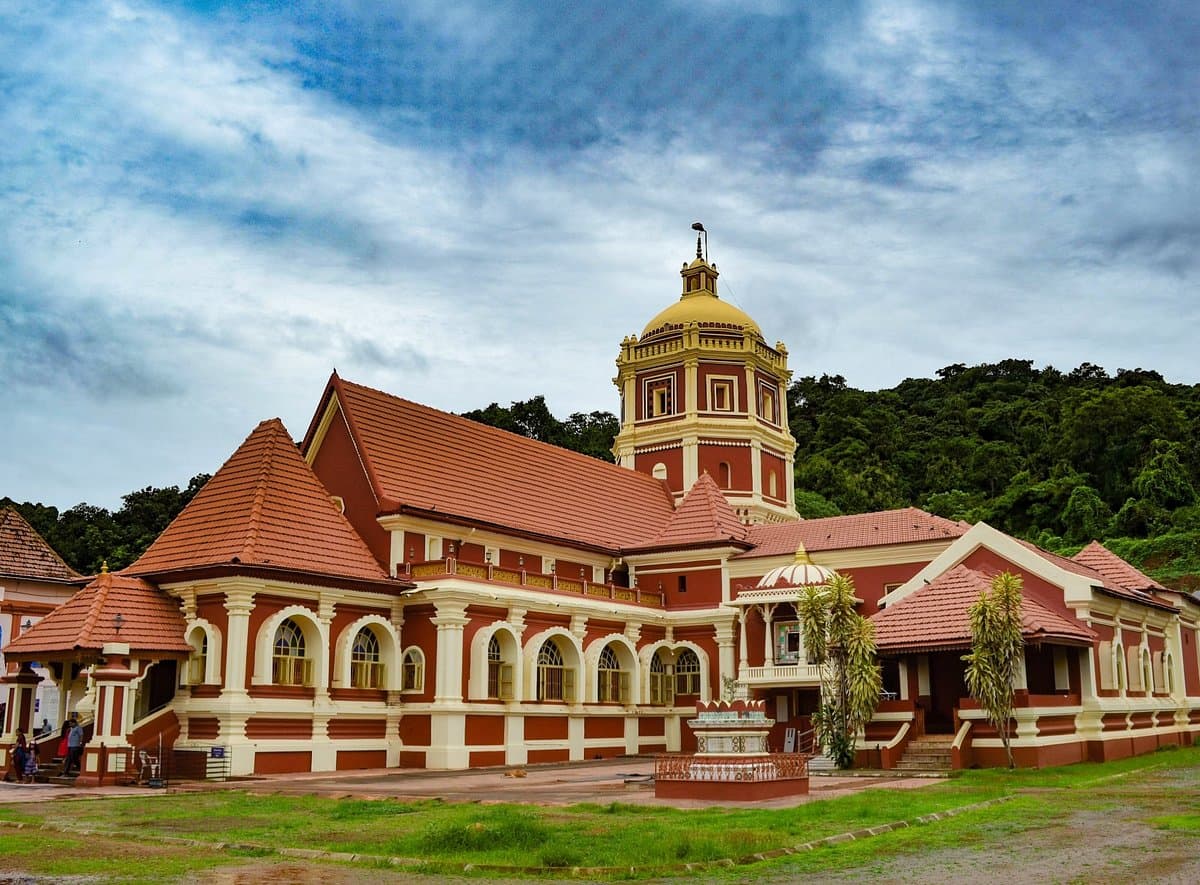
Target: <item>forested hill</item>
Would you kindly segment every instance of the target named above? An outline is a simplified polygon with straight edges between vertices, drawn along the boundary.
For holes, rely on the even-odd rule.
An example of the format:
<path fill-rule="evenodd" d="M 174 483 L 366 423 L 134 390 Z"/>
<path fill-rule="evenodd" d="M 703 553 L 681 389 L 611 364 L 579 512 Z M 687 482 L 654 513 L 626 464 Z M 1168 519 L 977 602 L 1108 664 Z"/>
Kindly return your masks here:
<path fill-rule="evenodd" d="M 802 377 L 789 390 L 789 425 L 799 444 L 796 460 L 797 506 L 803 516 L 815 517 L 914 505 L 953 519 L 980 520 L 1054 550 L 1068 551 L 1096 538 L 1165 581 L 1188 587 L 1200 586 L 1200 509 L 1196 491 L 1200 486 L 1200 385 L 1167 384 L 1157 372 L 1139 369 L 1108 372 L 1087 363 L 1069 372 L 1035 367 L 1031 361 L 1008 360 L 993 364 L 948 366 L 931 379 L 909 379 L 889 390 L 865 391 L 850 387 L 842 376 Z M 615 415 L 597 411 L 558 422 L 539 397 L 504 408 L 495 404 L 466 416 L 604 458 L 616 426 Z"/>

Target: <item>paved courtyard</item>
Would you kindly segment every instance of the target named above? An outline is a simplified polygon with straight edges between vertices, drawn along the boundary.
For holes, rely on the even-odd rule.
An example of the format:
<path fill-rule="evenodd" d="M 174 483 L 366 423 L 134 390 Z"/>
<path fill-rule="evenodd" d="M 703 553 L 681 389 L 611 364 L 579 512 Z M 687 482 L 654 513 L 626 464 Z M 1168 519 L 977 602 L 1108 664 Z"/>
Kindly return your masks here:
<path fill-rule="evenodd" d="M 182 782 L 170 784 L 169 791 L 237 789 L 261 793 L 297 794 L 362 798 L 434 799 L 468 802 L 510 802 L 549 805 L 621 803 L 682 808 L 708 807 L 712 802 L 657 799 L 647 781 L 654 769 L 653 759 L 636 757 L 524 768 L 525 777 L 508 776 L 515 769 L 501 768 L 453 772 L 433 772 L 418 770 L 377 769 L 351 772 L 271 775 L 224 782 Z M 937 782 L 931 778 L 858 775 L 854 776 L 824 775 L 811 777 L 809 795 L 748 803 L 719 803 L 767 808 L 789 807 L 808 801 L 835 797 L 874 788 L 913 789 Z M 0 803 L 9 803 L 109 796 L 150 796 L 163 792 L 145 787 L 109 787 L 82 789 L 41 784 L 30 785 L 0 784 Z"/>

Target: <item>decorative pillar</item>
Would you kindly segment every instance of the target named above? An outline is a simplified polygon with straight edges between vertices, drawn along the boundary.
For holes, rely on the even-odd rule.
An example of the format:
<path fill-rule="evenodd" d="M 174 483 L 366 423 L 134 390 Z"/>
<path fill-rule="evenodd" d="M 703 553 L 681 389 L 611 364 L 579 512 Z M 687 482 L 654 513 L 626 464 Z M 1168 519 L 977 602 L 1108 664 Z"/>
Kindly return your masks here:
<path fill-rule="evenodd" d="M 710 696 L 701 700 L 710 701 L 721 696 L 720 688 L 726 677 L 733 678 L 738 677 L 742 674 L 735 671 L 734 648 L 734 625 L 732 619 L 725 622 L 719 622 L 714 625 L 715 639 L 718 650 L 718 662 L 717 685 L 715 691 L 710 688 Z"/>
<path fill-rule="evenodd" d="M 739 681 L 744 681 L 746 677 L 746 672 L 749 666 L 748 657 L 748 645 L 746 625 L 746 619 L 749 608 L 744 605 L 740 611 L 738 618 L 739 624 L 739 662 L 738 673 Z"/>
<path fill-rule="evenodd" d="M 246 686 L 246 673 L 247 661 L 251 655 L 249 631 L 249 617 L 255 606 L 253 590 L 245 589 L 231 589 L 226 591 L 226 599 L 224 604 L 227 614 L 225 677 L 223 692 L 226 696 L 248 697 Z"/>
<path fill-rule="evenodd" d="M 92 737 L 83 750 L 76 786 L 100 786 L 123 777 L 132 770 L 134 749 L 127 740 L 126 725 L 134 699 L 130 684 L 139 677 L 129 660 L 130 646 L 125 643 L 107 643 L 101 649 L 106 663 L 93 667 L 92 674 L 96 690 L 96 703 Z"/>
<path fill-rule="evenodd" d="M 688 417 L 695 416 L 698 412 L 698 368 L 699 360 L 695 357 L 684 360 L 685 413 Z"/>
<path fill-rule="evenodd" d="M 429 769 L 464 769 L 469 767 L 469 751 L 466 744 L 466 716 L 463 704 L 463 646 L 464 628 L 469 621 L 465 613 L 467 603 L 460 599 L 443 599 L 435 602 L 436 615 L 430 620 L 436 626 L 436 644 L 434 709 L 431 713 L 431 728 L 430 747 L 425 758 Z"/>
<path fill-rule="evenodd" d="M 772 617 L 776 606 L 763 604 L 760 609 L 764 623 L 764 667 L 774 667 L 774 639 L 772 627 Z"/>

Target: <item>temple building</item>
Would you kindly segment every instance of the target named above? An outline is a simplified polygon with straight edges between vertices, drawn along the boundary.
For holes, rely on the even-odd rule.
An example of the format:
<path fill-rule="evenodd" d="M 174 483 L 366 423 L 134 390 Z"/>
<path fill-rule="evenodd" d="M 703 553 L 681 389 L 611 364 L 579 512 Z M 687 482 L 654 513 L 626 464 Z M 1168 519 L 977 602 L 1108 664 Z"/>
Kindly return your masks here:
<path fill-rule="evenodd" d="M 966 609 L 1001 570 L 1023 576 L 1026 653 L 1017 695 L 1015 753 L 1023 766 L 1115 757 L 1188 742 L 1200 727 L 1200 604 L 1160 585 L 1095 543 L 1067 560 L 979 524 L 953 522 L 915 509 L 801 520 L 793 507 L 794 441 L 787 422 L 788 351 L 781 341 L 769 346 L 755 321 L 717 295 L 718 270 L 699 251 L 681 270 L 681 296 L 620 345 L 616 374 L 621 419 L 612 464 L 543 444 L 332 375 L 298 444 L 277 418 L 260 423 L 146 553 L 118 574 L 105 573 L 7 643 L 9 710 L 0 744 L 31 724 L 34 691 L 49 681 L 92 726 L 81 782 L 119 780 L 142 747 L 164 745 L 181 759 L 220 756 L 236 774 L 406 766 L 448 770 L 696 749 L 686 720 L 725 689 L 766 704 L 772 749 L 783 750 L 787 733 L 806 732 L 819 699 L 819 672 L 808 660 L 794 603 L 799 589 L 840 573 L 853 577 L 861 611 L 875 622 L 886 692 L 859 745 L 864 763 L 893 768 L 932 744 L 948 766 L 995 765 L 1004 758 L 999 739 L 963 686 L 962 655 L 970 646 Z"/>

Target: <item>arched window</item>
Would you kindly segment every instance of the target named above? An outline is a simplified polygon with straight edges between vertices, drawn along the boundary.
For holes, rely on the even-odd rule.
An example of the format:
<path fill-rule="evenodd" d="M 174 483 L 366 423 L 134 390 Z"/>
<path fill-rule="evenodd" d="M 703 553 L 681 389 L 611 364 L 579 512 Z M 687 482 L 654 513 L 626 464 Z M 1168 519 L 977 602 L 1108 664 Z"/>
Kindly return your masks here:
<path fill-rule="evenodd" d="M 664 480 L 668 478 L 667 466 L 661 462 L 657 462 L 652 469 L 652 475 L 655 479 Z"/>
<path fill-rule="evenodd" d="M 1154 676 L 1150 651 L 1147 647 L 1141 646 L 1139 655 L 1142 680 L 1142 686 L 1147 695 L 1153 694 L 1155 687 Z"/>
<path fill-rule="evenodd" d="M 562 653 L 554 639 L 547 639 L 540 648 L 537 659 L 537 699 L 543 701 L 573 701 L 575 689 L 574 671 L 565 666 Z"/>
<path fill-rule="evenodd" d="M 514 669 L 512 664 L 504 662 L 500 640 L 498 636 L 493 634 L 489 641 L 487 653 L 488 665 L 487 697 L 496 699 L 509 700 L 513 698 L 513 675 Z"/>
<path fill-rule="evenodd" d="M 1126 664 L 1123 645 L 1118 641 L 1113 643 L 1111 654 L 1112 659 L 1111 664 L 1117 691 L 1124 692 L 1127 685 L 1126 674 Z"/>
<path fill-rule="evenodd" d="M 650 704 L 655 705 L 670 705 L 673 701 L 673 684 L 670 672 L 663 658 L 664 652 L 660 650 L 655 652 L 650 662 Z"/>
<path fill-rule="evenodd" d="M 729 462 L 721 462 L 718 466 L 718 480 L 720 488 L 728 490 L 732 488 L 732 481 L 731 468 Z"/>
<path fill-rule="evenodd" d="M 627 703 L 630 695 L 629 673 L 622 670 L 614 647 L 611 643 L 601 651 L 598 664 L 598 701 L 602 703 L 611 702 Z"/>
<path fill-rule="evenodd" d="M 690 649 L 685 649 L 680 652 L 675 665 L 675 695 L 700 695 L 700 685 L 701 679 L 700 662 L 695 652 Z"/>
<path fill-rule="evenodd" d="M 778 479 L 775 471 L 771 470 L 768 474 L 768 494 L 772 497 L 778 497 Z"/>
<path fill-rule="evenodd" d="M 369 627 L 362 627 L 355 636 L 351 651 L 350 680 L 351 687 L 365 689 L 381 689 L 384 685 L 384 671 L 380 656 L 380 645 L 378 637 Z"/>
<path fill-rule="evenodd" d="M 1162 653 L 1163 691 L 1168 694 L 1174 693 L 1173 662 L 1171 653 L 1169 650 Z"/>
<path fill-rule="evenodd" d="M 310 686 L 313 682 L 313 661 L 306 656 L 306 645 L 304 635 L 299 625 L 293 619 L 289 618 L 282 621 L 276 629 L 273 645 L 273 682 L 278 685 L 297 686 Z"/>
<path fill-rule="evenodd" d="M 199 685 L 204 684 L 207 670 L 208 644 L 208 633 L 202 629 L 198 629 L 199 637 L 199 644 L 198 648 L 193 642 L 193 650 L 189 658 L 187 673 L 187 685 Z"/>
<path fill-rule="evenodd" d="M 402 660 L 402 691 L 419 692 L 424 691 L 424 656 L 422 651 L 415 646 L 405 651 Z"/>

